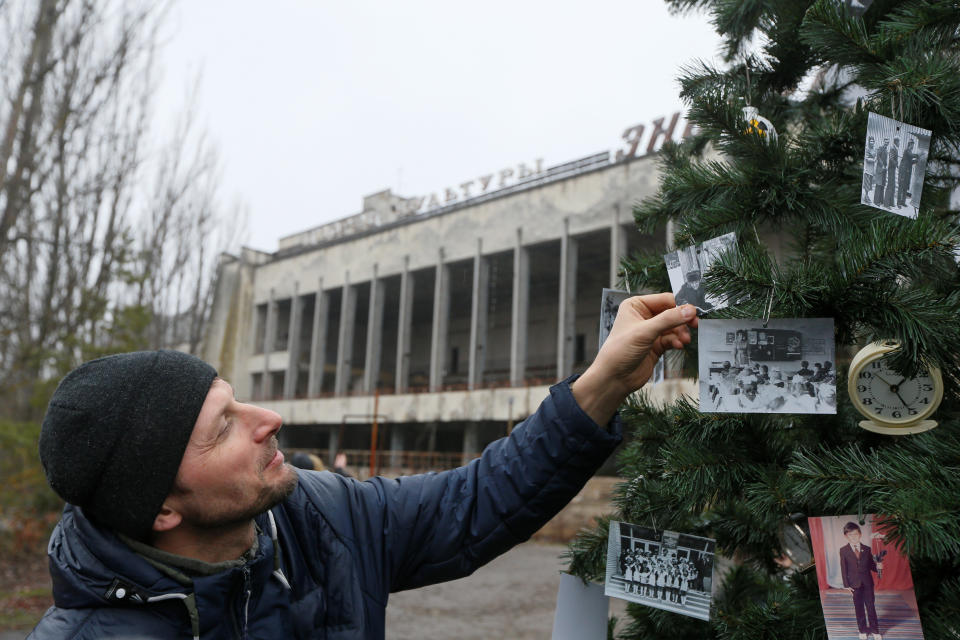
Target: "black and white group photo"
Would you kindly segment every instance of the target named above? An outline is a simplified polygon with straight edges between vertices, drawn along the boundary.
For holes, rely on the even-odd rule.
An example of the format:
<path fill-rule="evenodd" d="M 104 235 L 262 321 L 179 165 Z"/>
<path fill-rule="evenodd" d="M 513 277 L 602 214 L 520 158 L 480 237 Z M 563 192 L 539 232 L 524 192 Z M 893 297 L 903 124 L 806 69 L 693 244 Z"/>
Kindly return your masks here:
<path fill-rule="evenodd" d="M 917 217 L 922 195 L 922 191 L 931 138 L 931 131 L 869 112 L 863 170 L 861 203 L 912 218 Z"/>
<path fill-rule="evenodd" d="M 701 320 L 699 327 L 699 347 L 700 411 L 727 413 L 802 413 L 835 414 L 837 409 L 834 328 L 833 318 L 794 318 L 790 319 L 770 319 L 765 328 L 761 320 Z"/>
<path fill-rule="evenodd" d="M 611 521 L 609 526 L 605 589 L 607 595 L 705 620 L 709 619 L 714 566 L 715 540 L 671 531 L 656 530 L 638 525 L 615 521 Z"/>
<path fill-rule="evenodd" d="M 664 259 L 672 289 L 677 304 L 692 304 L 697 307 L 700 313 L 721 309 L 729 305 L 729 299 L 707 294 L 702 283 L 702 279 L 712 264 L 722 253 L 736 250 L 736 233 L 729 233 L 718 237 L 665 254 Z"/>

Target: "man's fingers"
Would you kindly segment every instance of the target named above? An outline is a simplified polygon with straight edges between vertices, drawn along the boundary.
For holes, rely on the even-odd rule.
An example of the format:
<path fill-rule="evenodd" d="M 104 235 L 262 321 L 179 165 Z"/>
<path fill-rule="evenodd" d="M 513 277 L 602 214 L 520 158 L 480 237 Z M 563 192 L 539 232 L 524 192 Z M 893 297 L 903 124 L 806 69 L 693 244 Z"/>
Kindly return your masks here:
<path fill-rule="evenodd" d="M 696 308 L 692 305 L 683 305 L 680 307 L 669 308 L 659 313 L 645 322 L 643 326 L 644 330 L 651 332 L 650 339 L 674 330 L 689 323 L 696 325 Z"/>
<path fill-rule="evenodd" d="M 631 305 L 642 317 L 647 318 L 654 316 L 666 310 L 676 306 L 674 295 L 668 292 L 629 297 L 625 302 Z"/>

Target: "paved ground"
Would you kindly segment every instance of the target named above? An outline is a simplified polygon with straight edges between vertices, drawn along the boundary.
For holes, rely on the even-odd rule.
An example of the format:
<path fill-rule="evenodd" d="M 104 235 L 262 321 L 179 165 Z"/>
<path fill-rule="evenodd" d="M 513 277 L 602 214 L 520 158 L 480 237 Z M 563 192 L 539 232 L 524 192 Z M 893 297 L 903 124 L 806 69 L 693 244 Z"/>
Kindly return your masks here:
<path fill-rule="evenodd" d="M 392 595 L 387 610 L 387 640 L 512 640 L 549 640 L 551 635 L 560 571 L 566 565 L 558 557 L 567 548 L 563 545 L 528 542 L 503 555 L 465 579 Z M 623 601 L 611 599 L 611 613 L 622 618 L 625 605 Z"/>

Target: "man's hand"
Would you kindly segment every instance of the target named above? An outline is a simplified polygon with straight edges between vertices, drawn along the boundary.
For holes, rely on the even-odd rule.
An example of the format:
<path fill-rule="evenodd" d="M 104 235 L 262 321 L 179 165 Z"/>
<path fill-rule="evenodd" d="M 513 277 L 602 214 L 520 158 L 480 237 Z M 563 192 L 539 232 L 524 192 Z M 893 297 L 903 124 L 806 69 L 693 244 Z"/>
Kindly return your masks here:
<path fill-rule="evenodd" d="M 845 587 L 844 589 L 848 591 L 851 595 L 852 594 L 854 593 L 854 589 L 851 587 Z"/>
<path fill-rule="evenodd" d="M 698 327 L 695 307 L 691 305 L 676 306 L 672 292 L 630 297 L 620 304 L 616 319 L 608 337 L 593 363 L 571 387 L 575 399 L 581 408 L 600 426 L 609 422 L 619 406 L 628 395 L 642 386 L 650 377 L 657 361 L 668 349 L 681 349 L 692 340 L 688 327 Z"/>

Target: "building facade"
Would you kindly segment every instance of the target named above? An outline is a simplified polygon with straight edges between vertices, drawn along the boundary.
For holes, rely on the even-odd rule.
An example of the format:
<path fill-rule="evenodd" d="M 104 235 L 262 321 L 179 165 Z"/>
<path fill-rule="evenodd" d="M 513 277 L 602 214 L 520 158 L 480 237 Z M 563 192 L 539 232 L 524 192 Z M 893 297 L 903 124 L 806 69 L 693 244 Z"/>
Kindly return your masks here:
<path fill-rule="evenodd" d="M 275 410 L 284 417 L 283 446 L 316 450 L 331 458 L 336 450 L 381 449 L 383 465 L 411 466 L 397 458 L 404 452 L 447 452 L 453 457 L 470 457 L 535 409 L 555 381 L 584 370 L 597 352 L 601 289 L 616 286 L 619 260 L 633 250 L 663 248 L 666 234 L 640 235 L 632 219 L 632 205 L 655 192 L 658 180 L 655 152 L 638 157 L 605 152 L 524 175 L 522 179 L 421 212 L 424 198 L 404 198 L 387 190 L 365 197 L 361 213 L 281 239 L 275 254 L 245 248 L 239 256 L 222 255 L 203 355 L 234 385 L 238 396 Z M 684 381 L 668 379 L 653 390 L 666 401 L 690 390 Z"/>

